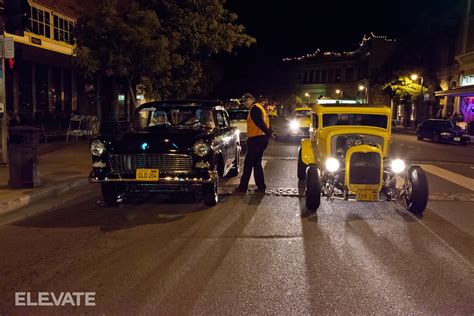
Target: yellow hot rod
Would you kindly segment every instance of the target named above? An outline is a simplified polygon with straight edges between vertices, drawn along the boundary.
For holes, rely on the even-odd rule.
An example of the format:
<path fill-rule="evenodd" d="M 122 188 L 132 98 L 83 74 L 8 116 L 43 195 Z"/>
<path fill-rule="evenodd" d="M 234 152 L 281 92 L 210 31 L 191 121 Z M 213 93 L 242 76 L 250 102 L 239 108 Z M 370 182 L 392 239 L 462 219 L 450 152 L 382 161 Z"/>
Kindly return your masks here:
<path fill-rule="evenodd" d="M 391 140 L 391 109 L 384 106 L 375 106 L 352 104 L 337 104 L 335 100 L 334 104 L 317 104 L 312 107 L 311 118 L 310 138 L 302 139 L 298 152 L 298 160 L 297 175 L 300 180 L 306 180 L 306 206 L 308 210 L 315 211 L 319 208 L 322 195 L 331 201 L 337 198 L 346 200 L 369 201 L 402 201 L 409 212 L 417 214 L 422 214 L 427 205 L 428 197 L 428 184 L 426 176 L 421 167 L 413 165 L 407 169 L 403 160 L 389 156 Z M 401 185 L 397 185 L 397 177 L 404 180 Z"/>

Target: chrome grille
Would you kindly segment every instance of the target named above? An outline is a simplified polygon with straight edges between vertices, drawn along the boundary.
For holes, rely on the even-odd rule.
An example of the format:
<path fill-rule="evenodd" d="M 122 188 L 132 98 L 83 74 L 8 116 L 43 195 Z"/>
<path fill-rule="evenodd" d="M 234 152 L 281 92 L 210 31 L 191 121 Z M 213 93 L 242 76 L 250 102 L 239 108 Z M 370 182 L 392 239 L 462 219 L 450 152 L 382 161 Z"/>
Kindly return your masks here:
<path fill-rule="evenodd" d="M 365 184 L 369 185 L 374 184 L 379 184 L 381 180 L 381 159 L 379 154 L 371 152 L 369 153 L 357 152 L 352 154 L 350 162 L 350 169 L 349 180 L 351 184 Z"/>
<path fill-rule="evenodd" d="M 120 174 L 129 173 L 135 173 L 135 170 L 140 168 L 155 169 L 159 169 L 160 173 L 186 173 L 191 171 L 192 165 L 192 159 L 189 155 L 169 154 L 131 154 L 127 155 L 114 155 L 110 156 L 111 172 Z"/>

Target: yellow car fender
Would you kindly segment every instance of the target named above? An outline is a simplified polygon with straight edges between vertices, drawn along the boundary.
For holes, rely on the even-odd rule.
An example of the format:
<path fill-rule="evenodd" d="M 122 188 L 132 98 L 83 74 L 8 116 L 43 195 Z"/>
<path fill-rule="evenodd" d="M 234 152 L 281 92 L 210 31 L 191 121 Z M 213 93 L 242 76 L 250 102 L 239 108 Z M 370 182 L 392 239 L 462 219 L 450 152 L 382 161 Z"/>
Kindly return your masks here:
<path fill-rule="evenodd" d="M 307 165 L 313 164 L 317 163 L 315 158 L 312 144 L 310 139 L 302 139 L 301 142 L 301 154 L 303 163 Z"/>

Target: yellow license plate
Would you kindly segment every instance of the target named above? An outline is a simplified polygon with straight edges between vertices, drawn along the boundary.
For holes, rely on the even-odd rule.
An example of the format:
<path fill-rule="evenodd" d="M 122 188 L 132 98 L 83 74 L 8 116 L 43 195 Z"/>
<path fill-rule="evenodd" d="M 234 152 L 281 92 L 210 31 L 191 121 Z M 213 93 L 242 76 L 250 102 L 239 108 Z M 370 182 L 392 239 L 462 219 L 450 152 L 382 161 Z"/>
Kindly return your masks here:
<path fill-rule="evenodd" d="M 356 196 L 357 201 L 378 201 L 378 192 L 376 192 L 368 190 L 358 190 Z"/>
<path fill-rule="evenodd" d="M 157 181 L 159 178 L 159 170 L 157 169 L 136 169 L 136 180 L 143 181 Z"/>

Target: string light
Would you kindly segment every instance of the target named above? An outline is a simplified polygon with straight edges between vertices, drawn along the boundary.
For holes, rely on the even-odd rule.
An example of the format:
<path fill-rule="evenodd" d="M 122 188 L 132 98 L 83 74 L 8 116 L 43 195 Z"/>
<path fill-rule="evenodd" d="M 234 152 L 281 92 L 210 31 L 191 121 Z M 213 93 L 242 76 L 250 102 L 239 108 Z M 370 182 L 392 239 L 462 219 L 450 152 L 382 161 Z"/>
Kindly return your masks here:
<path fill-rule="evenodd" d="M 358 49 L 354 51 L 334 52 L 329 51 L 325 52 L 321 52 L 319 48 L 313 53 L 298 57 L 289 57 L 281 59 L 283 62 L 296 61 L 300 61 L 309 58 L 315 57 L 320 55 L 325 56 L 337 56 L 335 57 L 344 56 L 352 56 L 358 54 L 361 50 L 370 40 L 375 39 L 379 39 L 383 40 L 387 42 L 396 42 L 396 39 L 391 39 L 386 36 L 382 35 L 375 35 L 372 31 L 369 35 L 364 34 L 364 35 Z"/>

